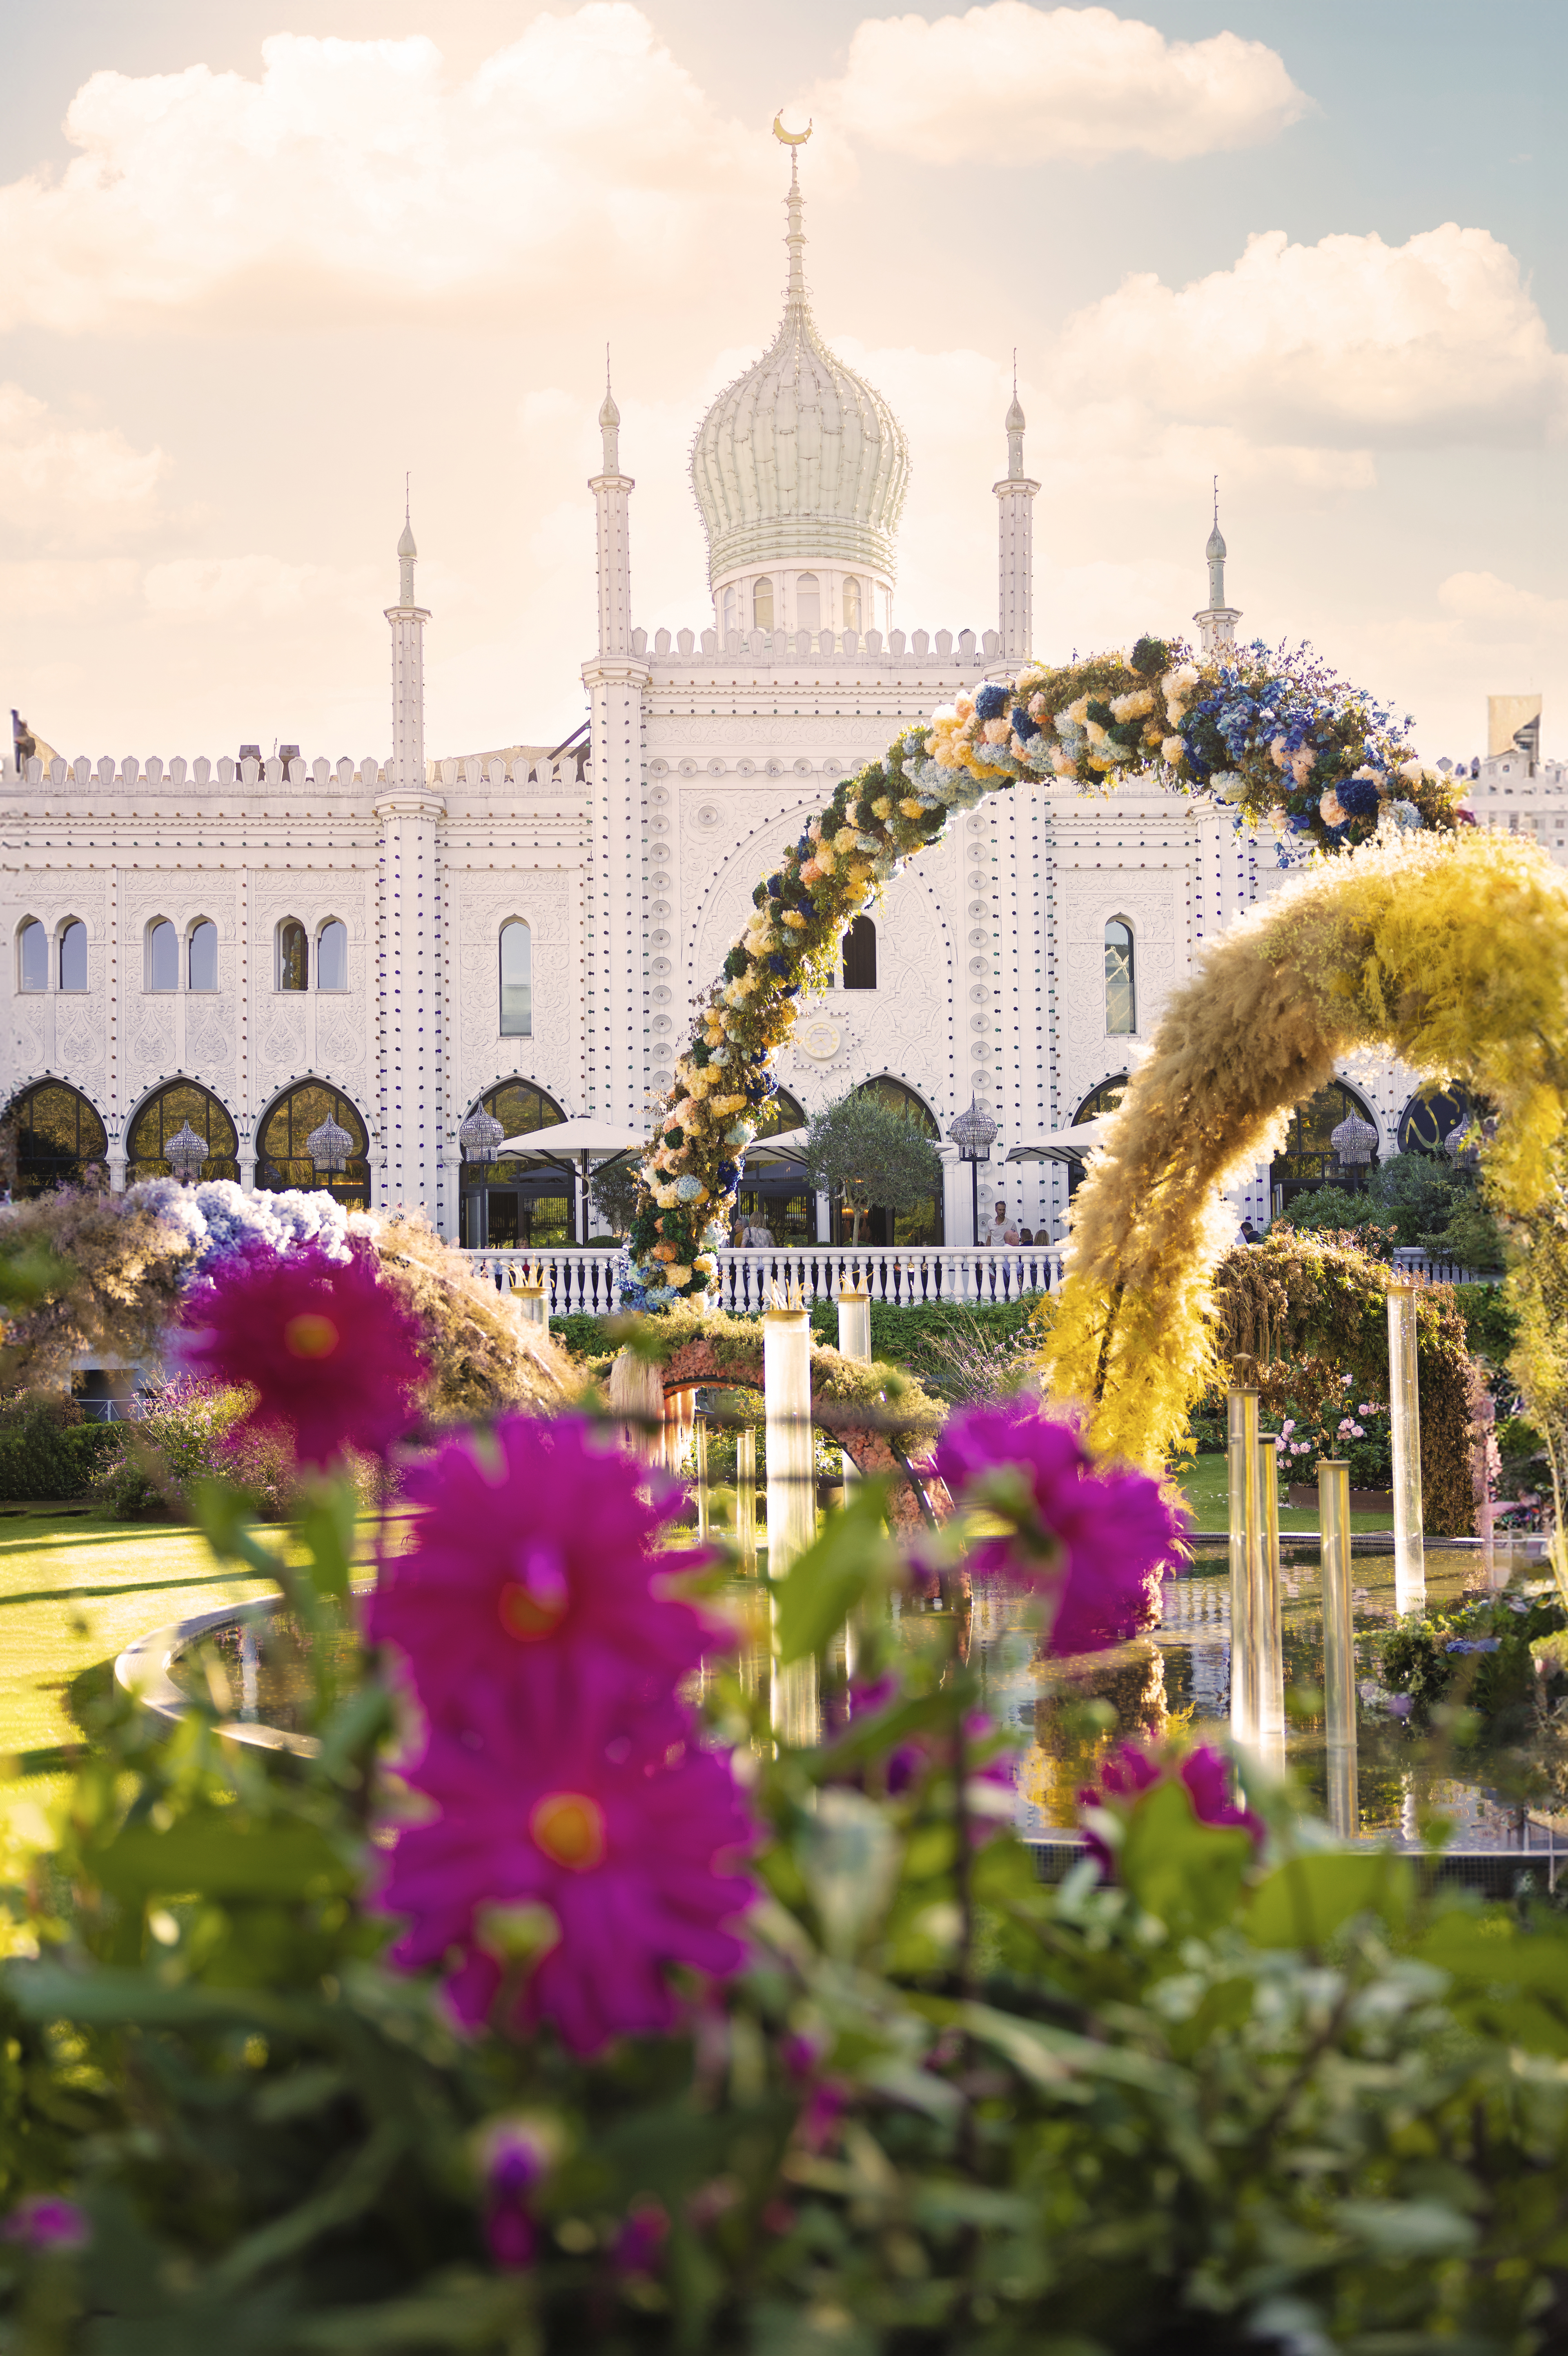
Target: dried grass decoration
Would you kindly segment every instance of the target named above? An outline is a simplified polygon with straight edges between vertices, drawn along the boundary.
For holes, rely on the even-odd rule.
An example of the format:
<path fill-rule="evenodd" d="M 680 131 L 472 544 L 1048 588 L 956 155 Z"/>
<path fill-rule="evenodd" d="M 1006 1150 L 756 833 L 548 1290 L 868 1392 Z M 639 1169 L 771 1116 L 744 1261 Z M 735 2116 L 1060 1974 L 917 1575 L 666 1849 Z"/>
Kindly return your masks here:
<path fill-rule="evenodd" d="M 1155 773 L 1172 791 L 1208 798 L 1243 822 L 1274 825 L 1283 862 L 1309 849 L 1348 851 L 1389 826 L 1420 832 L 1454 829 L 1455 788 L 1418 761 L 1388 713 L 1320 665 L 1308 649 L 1240 648 L 1229 662 L 1192 662 L 1183 643 L 1143 637 L 1132 648 L 1063 668 L 1026 667 L 1014 681 L 989 680 L 895 740 L 885 758 L 844 780 L 753 894 L 755 914 L 703 999 L 641 1167 L 642 1183 L 629 1237 L 631 1279 L 655 1310 L 707 1294 L 729 1229 L 743 1155 L 775 1090 L 771 1062 L 793 1031 L 801 989 L 827 986 L 844 930 L 901 866 L 943 835 L 950 816 L 1026 778 L 1069 785 L 1101 797 L 1135 774 Z"/>
<path fill-rule="evenodd" d="M 1317 865 L 1226 931 L 1171 1001 L 1074 1201 L 1069 1269 L 1041 1359 L 1055 1393 L 1091 1402 L 1091 1439 L 1100 1450 L 1155 1465 L 1170 1456 L 1195 1400 L 1215 1375 L 1213 1273 L 1235 1230 L 1221 1193 L 1276 1148 L 1283 1122 L 1357 1048 L 1390 1050 L 1426 1078 L 1464 1084 L 1496 1108 L 1496 1134 L 1483 1151 L 1482 1186 L 1509 1243 L 1509 1294 L 1522 1323 L 1511 1365 L 1532 1422 L 1548 1437 L 1559 1487 L 1568 1469 L 1568 883 L 1532 845 L 1468 829 L 1466 832 L 1388 835 L 1342 861 Z"/>

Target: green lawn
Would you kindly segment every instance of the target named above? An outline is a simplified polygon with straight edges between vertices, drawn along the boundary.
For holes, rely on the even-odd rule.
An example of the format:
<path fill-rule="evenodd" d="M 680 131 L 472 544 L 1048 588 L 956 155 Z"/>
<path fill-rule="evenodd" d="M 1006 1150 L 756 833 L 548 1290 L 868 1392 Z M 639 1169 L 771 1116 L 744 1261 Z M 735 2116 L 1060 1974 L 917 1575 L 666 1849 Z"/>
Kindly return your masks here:
<path fill-rule="evenodd" d="M 69 1711 L 69 1688 L 83 1671 L 111 1660 L 135 1637 L 231 1600 L 238 1602 L 269 1591 L 266 1582 L 219 1569 L 201 1536 L 184 1526 L 125 1524 L 58 1507 L 39 1506 L 0 1513 L 0 1754 L 14 1762 L 13 1773 L 30 1778 L 59 1776 L 81 1734 Z"/>
<path fill-rule="evenodd" d="M 1192 1459 L 1181 1474 L 1181 1484 L 1195 1515 L 1196 1527 L 1200 1531 L 1221 1531 L 1229 1528 L 1227 1458 L 1220 1454 L 1208 1454 Z M 1317 1511 L 1281 1507 L 1279 1523 L 1282 1532 L 1315 1533 L 1318 1530 Z M 1368 1532 L 1391 1529 L 1391 1516 L 1385 1512 L 1351 1512 L 1351 1532 Z"/>

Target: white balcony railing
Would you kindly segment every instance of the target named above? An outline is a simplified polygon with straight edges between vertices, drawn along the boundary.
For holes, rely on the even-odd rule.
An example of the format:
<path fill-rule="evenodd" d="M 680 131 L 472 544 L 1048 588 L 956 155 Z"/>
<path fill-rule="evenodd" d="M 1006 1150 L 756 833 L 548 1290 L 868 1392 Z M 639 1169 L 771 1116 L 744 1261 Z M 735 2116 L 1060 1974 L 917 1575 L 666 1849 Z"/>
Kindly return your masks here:
<path fill-rule="evenodd" d="M 822 1245 L 756 1250 L 722 1250 L 718 1255 L 717 1305 L 733 1313 L 755 1313 L 766 1308 L 771 1285 L 798 1286 L 806 1303 L 835 1297 L 843 1280 L 865 1283 L 873 1300 L 904 1305 L 939 1301 L 972 1306 L 991 1305 L 1059 1288 L 1063 1272 L 1060 1246 L 977 1248 L 917 1247 L 903 1248 Z M 617 1251 L 573 1248 L 536 1251 L 480 1248 L 466 1255 L 504 1290 L 534 1267 L 544 1274 L 549 1315 L 610 1314 L 621 1307 L 617 1277 L 622 1258 Z"/>

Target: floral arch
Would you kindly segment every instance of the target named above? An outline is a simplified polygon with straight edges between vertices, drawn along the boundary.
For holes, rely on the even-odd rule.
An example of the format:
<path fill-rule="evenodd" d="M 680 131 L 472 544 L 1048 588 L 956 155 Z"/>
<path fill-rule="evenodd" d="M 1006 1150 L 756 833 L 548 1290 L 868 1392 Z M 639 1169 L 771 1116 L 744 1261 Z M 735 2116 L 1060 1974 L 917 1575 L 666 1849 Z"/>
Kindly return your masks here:
<path fill-rule="evenodd" d="M 630 1237 L 633 1276 L 655 1308 L 706 1293 L 728 1231 L 743 1156 L 774 1088 L 772 1060 L 793 1030 L 801 989 L 827 985 L 844 931 L 904 865 L 943 835 L 950 816 L 1024 779 L 1072 782 L 1081 793 L 1103 795 L 1135 774 L 1155 773 L 1170 787 L 1234 812 L 1238 822 L 1272 823 L 1287 865 L 1311 849 L 1348 851 L 1387 833 L 1451 834 L 1457 824 L 1454 787 L 1418 761 L 1386 712 L 1326 670 L 1309 652 L 1245 648 L 1230 662 L 1191 663 L 1183 646 L 1144 637 L 1132 648 L 1060 669 L 1028 667 L 1011 680 L 991 680 L 896 740 L 884 758 L 842 782 L 751 894 L 754 914 L 700 1004 L 643 1162 L 644 1189 Z"/>

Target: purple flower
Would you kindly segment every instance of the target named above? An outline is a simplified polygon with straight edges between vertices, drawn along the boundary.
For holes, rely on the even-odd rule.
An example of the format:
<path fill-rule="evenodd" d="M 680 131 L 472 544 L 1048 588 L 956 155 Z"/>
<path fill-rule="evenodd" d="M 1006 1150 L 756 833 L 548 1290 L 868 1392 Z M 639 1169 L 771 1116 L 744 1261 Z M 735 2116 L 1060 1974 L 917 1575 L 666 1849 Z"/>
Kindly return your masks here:
<path fill-rule="evenodd" d="M 407 1924 L 391 1956 L 403 1968 L 448 1967 L 447 1998 L 460 2021 L 474 2028 L 487 2020 L 505 1978 L 508 1959 L 490 1944 L 488 1918 L 505 1910 L 547 1909 L 558 1934 L 506 2001 L 510 2027 L 551 2020 L 576 2053 L 592 2054 L 618 2035 L 668 2031 L 676 2015 L 666 1971 L 676 1965 L 723 1976 L 737 1969 L 746 1951 L 728 1925 L 752 1901 L 753 1885 L 727 1864 L 755 1836 L 726 1761 L 682 1742 L 670 1743 L 671 1716 L 660 1711 L 637 1740 L 575 1709 L 519 1720 L 510 1698 L 493 1685 L 483 1688 L 462 1734 L 437 1730 L 407 1780 L 438 1810 L 435 1819 L 400 1829 L 378 1903 Z"/>
<path fill-rule="evenodd" d="M 653 2200 L 639 2202 L 629 2213 L 610 2249 L 610 2265 L 622 2276 L 648 2276 L 656 2272 L 670 2227 L 669 2216 L 661 2204 Z"/>
<path fill-rule="evenodd" d="M 628 1710 L 668 1700 L 680 1678 L 724 1638 L 693 1607 L 659 1592 L 665 1580 L 705 1558 L 655 1550 L 655 1538 L 681 1500 L 678 1487 L 663 1483 L 650 1504 L 646 1468 L 596 1443 L 586 1423 L 504 1418 L 482 1442 L 466 1435 L 447 1441 L 432 1461 L 407 1472 L 404 1494 L 423 1509 L 409 1550 L 385 1558 L 365 1618 L 370 1637 L 400 1649 L 427 1718 L 446 1723 L 466 1722 L 480 1692 L 500 1696 L 522 1725 L 542 1711 L 599 1708 L 611 1699 Z"/>
<path fill-rule="evenodd" d="M 1197 1821 L 1207 1826 L 1244 1828 L 1261 1851 L 1267 1833 L 1262 1819 L 1250 1809 L 1237 1806 L 1231 1798 L 1229 1764 L 1222 1754 L 1208 1746 L 1197 1746 L 1178 1758 L 1170 1748 L 1155 1753 L 1127 1741 L 1107 1759 L 1102 1768 L 1101 1787 L 1083 1787 L 1078 1794 L 1080 1810 L 1107 1810 L 1124 1818 L 1130 1817 L 1141 1798 L 1158 1785 L 1175 1781 L 1185 1786 Z M 1086 1846 L 1101 1865 L 1103 1879 L 1114 1879 L 1115 1858 L 1112 1847 L 1100 1832 L 1090 1827 Z"/>
<path fill-rule="evenodd" d="M 91 2238 L 91 2229 L 85 2212 L 74 2202 L 59 2195 L 34 2195 L 23 2200 L 0 2226 L 0 2239 L 39 2252 L 50 2250 L 70 2251 L 85 2246 Z"/>
<path fill-rule="evenodd" d="M 1154 1478 L 1126 1466 L 1094 1472 L 1076 1423 L 1045 1417 L 1031 1402 L 1017 1399 L 970 1408 L 950 1418 L 934 1451 L 937 1468 L 957 1500 L 999 1513 L 1013 1525 L 1004 1534 L 982 1539 L 972 1558 L 975 1569 L 1004 1574 L 1056 1599 L 1048 1650 L 1059 1656 L 1104 1648 L 1125 1640 L 1157 1617 L 1159 1575 L 1181 1538 L 1185 1520 Z"/>
<path fill-rule="evenodd" d="M 186 1366 L 218 1383 L 250 1386 L 258 1398 L 236 1430 L 281 1431 L 289 1436 L 300 1461 L 322 1466 L 349 1448 L 382 1456 L 412 1422 L 414 1394 L 430 1371 L 419 1347 L 419 1322 L 380 1277 L 368 1247 L 341 1261 L 315 1244 L 284 1255 L 260 1249 L 234 1255 L 189 1293 L 182 1316 L 188 1333 L 180 1353 Z"/>
<path fill-rule="evenodd" d="M 487 2137 L 485 2215 L 487 2242 L 497 2265 L 511 2272 L 525 2269 L 532 2263 L 536 2248 L 537 2230 L 529 2208 L 529 2196 L 547 2172 L 551 2157 L 550 2145 L 537 2128 L 517 2121 L 501 2121 L 491 2128 Z"/>

